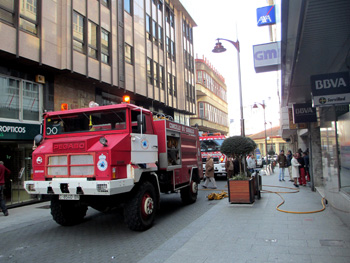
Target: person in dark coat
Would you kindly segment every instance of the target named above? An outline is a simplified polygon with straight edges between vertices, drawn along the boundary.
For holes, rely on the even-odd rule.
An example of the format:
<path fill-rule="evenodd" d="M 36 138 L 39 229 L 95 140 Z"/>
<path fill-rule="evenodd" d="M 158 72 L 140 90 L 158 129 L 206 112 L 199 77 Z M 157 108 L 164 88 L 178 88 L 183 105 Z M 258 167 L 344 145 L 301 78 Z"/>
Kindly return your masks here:
<path fill-rule="evenodd" d="M 235 157 L 233 160 L 234 169 L 233 174 L 235 176 L 238 174 L 240 174 L 240 165 L 238 157 Z"/>
<path fill-rule="evenodd" d="M 284 170 L 286 166 L 287 168 L 287 159 L 285 155 L 284 154 L 284 150 L 281 150 L 280 153 L 277 158 L 277 162 L 279 165 L 279 181 L 285 181 L 284 178 Z"/>
<path fill-rule="evenodd" d="M 301 185 L 306 186 L 305 169 L 305 163 L 303 158 L 298 152 L 297 154 L 297 158 L 296 158 L 299 164 L 300 164 L 299 169 L 300 176 L 299 179 L 299 185 Z"/>
<path fill-rule="evenodd" d="M 310 179 L 309 168 L 309 156 L 307 151 L 306 151 L 303 153 L 303 157 L 305 165 L 305 171 L 306 179 L 309 183 Z"/>
<path fill-rule="evenodd" d="M 5 201 L 4 194 L 5 180 L 5 176 L 6 174 L 9 175 L 11 174 L 10 170 L 5 167 L 3 162 L 1 160 L 0 163 L 0 207 L 5 216 L 9 216 Z"/>

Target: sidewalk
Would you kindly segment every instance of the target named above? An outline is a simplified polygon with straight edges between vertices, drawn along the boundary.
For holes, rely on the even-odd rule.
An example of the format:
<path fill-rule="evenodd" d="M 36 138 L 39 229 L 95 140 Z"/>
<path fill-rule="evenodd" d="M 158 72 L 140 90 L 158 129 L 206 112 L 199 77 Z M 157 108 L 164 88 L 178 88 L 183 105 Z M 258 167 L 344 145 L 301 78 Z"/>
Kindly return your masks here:
<path fill-rule="evenodd" d="M 230 204 L 227 199 L 208 201 L 211 207 L 207 212 L 143 258 L 140 262 L 145 263 L 163 262 L 168 263 L 187 263 L 254 262 L 262 263 L 267 262 L 290 262 L 345 263 L 350 262 L 350 229 L 342 223 L 328 206 L 325 211 L 319 213 L 303 214 L 284 213 L 276 210 L 276 206 L 283 201 L 277 194 L 263 192 L 260 200 L 256 200 L 254 204 L 240 205 Z M 50 202 L 46 202 L 15 208 L 9 210 L 10 216 L 6 217 L 1 216 L 0 233 L 35 223 L 52 220 L 48 207 Z M 285 200 L 285 204 L 279 208 L 283 210 L 294 211 L 313 211 L 322 209 L 321 196 L 316 192 L 311 192 L 310 188 L 301 186 L 298 193 L 281 194 Z M 278 182 L 278 168 L 274 174 L 269 176 L 262 176 L 263 190 L 276 191 L 291 191 L 281 186 L 294 188 L 288 177 L 285 182 Z M 219 188 L 224 188 L 226 181 L 218 181 Z M 89 209 L 88 213 L 97 213 L 93 210 Z M 267 186 L 267 185 L 280 186 L 277 188 Z"/>
<path fill-rule="evenodd" d="M 269 193 L 262 193 L 262 198 L 251 205 L 236 205 L 228 203 L 228 199 L 209 201 L 218 203 L 206 213 L 147 256 L 140 262 L 144 263 L 157 262 L 175 263 L 182 262 L 214 263 L 227 262 L 294 262 L 341 263 L 350 262 L 350 229 L 342 223 L 329 206 L 323 212 L 306 214 L 283 213 L 276 210 L 276 206 L 283 201 L 277 194 Z M 316 192 L 311 192 L 310 187 L 301 187 L 298 193 L 281 194 L 286 202 L 280 209 L 291 211 L 313 211 L 322 209 L 321 196 Z M 282 186 L 294 188 L 288 176 L 285 182 L 278 182 L 278 175 L 279 169 L 275 169 L 275 174 L 268 176 L 262 176 L 263 190 L 280 191 L 288 191 L 288 189 L 267 187 L 266 185 Z"/>

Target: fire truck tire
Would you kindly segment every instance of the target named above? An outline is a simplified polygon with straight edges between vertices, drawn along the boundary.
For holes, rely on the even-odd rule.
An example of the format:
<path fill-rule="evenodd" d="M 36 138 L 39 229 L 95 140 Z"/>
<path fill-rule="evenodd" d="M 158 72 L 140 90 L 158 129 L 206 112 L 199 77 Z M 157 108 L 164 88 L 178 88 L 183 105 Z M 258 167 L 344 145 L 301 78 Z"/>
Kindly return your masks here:
<path fill-rule="evenodd" d="M 58 200 L 58 198 L 52 198 L 51 201 L 51 213 L 53 217 L 54 220 L 59 224 L 63 226 L 70 226 L 78 224 L 82 222 L 86 214 L 87 210 L 88 209 L 86 205 L 81 205 L 79 201 L 68 201 Z"/>
<path fill-rule="evenodd" d="M 157 204 L 155 187 L 152 183 L 148 182 L 143 182 L 139 187 L 137 192 L 132 198 L 126 205 L 124 209 L 124 218 L 127 225 L 131 230 L 138 231 L 143 231 L 149 229 L 153 225 L 155 217 Z"/>
<path fill-rule="evenodd" d="M 180 191 L 182 202 L 185 204 L 191 204 L 196 202 L 198 193 L 198 186 L 197 182 L 192 179 L 190 185 L 186 187 L 181 189 Z"/>

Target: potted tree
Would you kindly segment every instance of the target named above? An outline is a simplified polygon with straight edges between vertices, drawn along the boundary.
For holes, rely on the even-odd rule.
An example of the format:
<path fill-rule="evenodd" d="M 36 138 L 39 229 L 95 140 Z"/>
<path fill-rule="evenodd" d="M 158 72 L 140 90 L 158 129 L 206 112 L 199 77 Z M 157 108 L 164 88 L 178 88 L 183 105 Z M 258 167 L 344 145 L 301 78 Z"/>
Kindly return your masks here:
<path fill-rule="evenodd" d="M 247 176 L 246 167 L 245 163 L 246 159 L 245 156 L 249 153 L 255 150 L 256 144 L 252 139 L 248 137 L 238 136 L 233 136 L 224 140 L 220 150 L 223 153 L 227 156 L 233 155 L 239 158 L 240 168 L 240 172 L 238 176 L 233 176 L 232 178 L 228 178 L 228 183 L 229 203 L 254 203 L 254 183 L 252 178 Z M 242 163 L 244 164 L 242 168 Z"/>

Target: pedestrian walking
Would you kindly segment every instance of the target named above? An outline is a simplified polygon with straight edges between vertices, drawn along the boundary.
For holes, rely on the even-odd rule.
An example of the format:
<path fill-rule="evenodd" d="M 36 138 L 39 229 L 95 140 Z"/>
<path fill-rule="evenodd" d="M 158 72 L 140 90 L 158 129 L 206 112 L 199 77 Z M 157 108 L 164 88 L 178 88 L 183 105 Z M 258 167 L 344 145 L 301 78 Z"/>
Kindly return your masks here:
<path fill-rule="evenodd" d="M 209 181 L 211 181 L 214 186 L 213 188 L 216 189 L 217 187 L 216 182 L 214 176 L 214 164 L 213 159 L 210 155 L 207 159 L 206 164 L 206 170 L 205 174 L 206 178 L 205 182 L 203 186 L 205 188 L 209 187 L 208 186 Z"/>
<path fill-rule="evenodd" d="M 277 162 L 279 165 L 279 181 L 285 181 L 284 178 L 284 174 L 285 170 L 284 170 L 287 165 L 287 160 L 285 155 L 284 154 L 284 150 L 281 150 L 280 153 L 277 158 Z"/>
<path fill-rule="evenodd" d="M 4 216 L 8 216 L 9 214 L 7 209 L 4 195 L 5 179 L 5 175 L 9 176 L 11 173 L 9 169 L 8 169 L 4 166 L 4 162 L 0 161 L 0 207 L 4 215 Z"/>
<path fill-rule="evenodd" d="M 297 181 L 299 177 L 299 168 L 300 164 L 297 159 L 298 155 L 298 153 L 295 153 L 293 156 L 292 161 L 291 159 L 292 173 L 292 177 L 294 182 L 294 186 L 297 187 L 299 187 L 299 184 L 298 186 Z"/>
<path fill-rule="evenodd" d="M 233 160 L 232 156 L 229 156 L 225 163 L 225 168 L 227 176 L 227 179 L 232 178 L 234 174 L 234 167 Z"/>
<path fill-rule="evenodd" d="M 290 179 L 289 181 L 292 182 L 294 181 L 292 177 L 292 170 L 291 161 L 293 157 L 292 151 L 290 150 L 288 150 L 286 158 L 287 160 L 287 166 Z"/>

